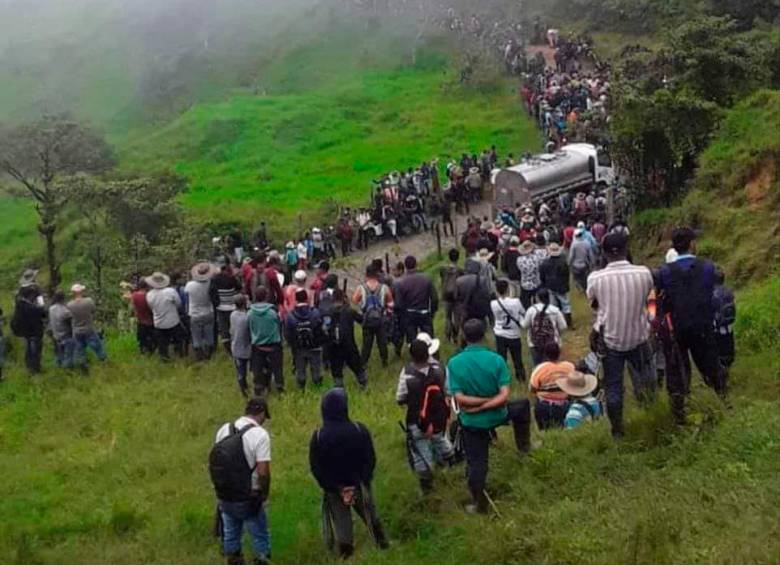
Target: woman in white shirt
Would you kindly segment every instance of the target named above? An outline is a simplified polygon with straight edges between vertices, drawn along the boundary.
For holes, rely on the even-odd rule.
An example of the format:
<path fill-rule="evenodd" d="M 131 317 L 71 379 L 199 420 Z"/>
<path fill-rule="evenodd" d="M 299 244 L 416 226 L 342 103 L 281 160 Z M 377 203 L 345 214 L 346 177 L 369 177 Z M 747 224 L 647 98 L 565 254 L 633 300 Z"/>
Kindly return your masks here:
<path fill-rule="evenodd" d="M 536 293 L 537 303 L 528 309 L 522 322 L 523 328 L 528 329 L 528 345 L 530 349 L 534 367 L 540 364 L 543 360 L 543 351 L 544 343 L 536 343 L 542 340 L 553 340 L 560 346 L 562 341 L 560 336 L 568 327 L 562 312 L 555 306 L 550 303 L 549 290 L 541 289 Z M 550 324 L 536 318 L 542 315 L 546 316 Z"/>

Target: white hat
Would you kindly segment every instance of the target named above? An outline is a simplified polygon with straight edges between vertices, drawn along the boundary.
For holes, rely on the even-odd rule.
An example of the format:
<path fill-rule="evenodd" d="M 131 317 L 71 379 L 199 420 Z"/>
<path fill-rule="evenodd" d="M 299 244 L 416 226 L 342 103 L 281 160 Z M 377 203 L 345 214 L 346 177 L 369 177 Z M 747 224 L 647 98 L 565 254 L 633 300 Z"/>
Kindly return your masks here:
<path fill-rule="evenodd" d="M 302 282 L 306 280 L 307 278 L 307 273 L 303 270 L 297 270 L 294 274 L 294 280 L 298 282 Z"/>
<path fill-rule="evenodd" d="M 557 379 L 556 383 L 561 390 L 567 394 L 572 396 L 579 397 L 585 396 L 593 392 L 598 387 L 598 381 L 596 377 L 592 375 L 582 373 L 578 371 L 572 371 L 565 377 Z"/>
<path fill-rule="evenodd" d="M 429 355 L 433 355 L 439 351 L 440 345 L 440 340 L 432 338 L 428 333 L 422 332 L 416 336 L 416 339 L 422 341 L 428 345 L 428 349 Z"/>
<path fill-rule="evenodd" d="M 87 287 L 79 283 L 77 283 L 72 285 L 71 290 L 72 293 L 80 293 L 85 291 Z"/>

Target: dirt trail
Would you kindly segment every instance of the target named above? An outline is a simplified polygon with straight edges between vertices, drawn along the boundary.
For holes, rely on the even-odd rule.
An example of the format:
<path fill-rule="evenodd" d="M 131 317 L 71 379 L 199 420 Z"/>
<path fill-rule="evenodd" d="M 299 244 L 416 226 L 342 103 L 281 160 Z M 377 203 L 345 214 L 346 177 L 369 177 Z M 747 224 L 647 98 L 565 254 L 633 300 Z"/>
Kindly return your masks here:
<path fill-rule="evenodd" d="M 350 289 L 354 288 L 363 281 L 365 273 L 365 267 L 373 259 L 380 258 L 384 261 L 387 253 L 391 265 L 403 260 L 406 255 L 413 255 L 422 261 L 437 250 L 435 234 L 427 232 L 402 238 L 398 244 L 389 239 L 384 239 L 378 242 L 373 242 L 367 250 L 357 250 L 346 258 L 339 257 L 333 264 L 332 272 L 338 275 L 340 279 L 346 278 Z M 456 237 L 445 237 L 442 233 L 442 253 L 444 258 L 450 248 L 459 246 L 458 240 L 467 227 L 468 218 L 472 216 L 482 217 L 491 215 L 491 198 L 487 198 L 478 204 L 470 206 L 470 215 L 452 215 L 456 230 Z"/>
<path fill-rule="evenodd" d="M 529 57 L 532 57 L 536 55 L 536 53 L 542 53 L 545 59 L 547 66 L 554 68 L 556 67 L 555 56 L 555 50 L 546 45 L 530 45 L 526 47 L 526 52 Z"/>

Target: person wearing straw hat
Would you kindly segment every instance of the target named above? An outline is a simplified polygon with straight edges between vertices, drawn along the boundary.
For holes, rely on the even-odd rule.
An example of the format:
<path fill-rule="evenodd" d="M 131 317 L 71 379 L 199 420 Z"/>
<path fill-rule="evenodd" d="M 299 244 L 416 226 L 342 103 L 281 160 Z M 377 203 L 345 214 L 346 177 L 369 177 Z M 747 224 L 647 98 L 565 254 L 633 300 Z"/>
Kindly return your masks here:
<path fill-rule="evenodd" d="M 425 334 L 422 334 L 410 344 L 411 360 L 400 373 L 396 393 L 396 400 L 399 405 L 406 407 L 405 427 L 407 436 L 407 453 L 410 465 L 418 477 L 423 495 L 432 490 L 434 477 L 433 472 L 435 464 L 447 464 L 451 466 L 455 463 L 455 451 L 446 433 L 450 411 L 445 392 L 445 373 L 433 357 L 437 351 L 440 344 Z M 419 337 L 428 337 L 427 342 Z"/>
<path fill-rule="evenodd" d="M 539 271 L 539 257 L 534 253 L 536 248 L 532 241 L 526 239 L 519 248 L 519 255 L 516 262 L 518 270 L 520 274 L 520 289 L 521 287 L 520 299 L 526 311 L 533 304 L 534 298 L 541 285 L 541 281 Z"/>
<path fill-rule="evenodd" d="M 598 381 L 595 376 L 577 371 L 573 371 L 555 381 L 560 390 L 568 395 L 569 405 L 564 420 L 564 427 L 569 430 L 577 427 L 584 422 L 592 421 L 600 417 L 603 412 L 601 404 L 593 395 L 598 385 Z"/>
<path fill-rule="evenodd" d="M 199 262 L 191 268 L 191 279 L 184 287 L 184 294 L 188 297 L 187 304 L 190 323 L 190 331 L 192 347 L 195 353 L 196 360 L 201 361 L 210 358 L 215 348 L 215 341 L 214 328 L 215 320 L 214 305 L 212 279 L 219 271 L 216 266 L 208 262 Z"/>
<path fill-rule="evenodd" d="M 556 242 L 552 242 L 548 247 L 548 251 L 549 257 L 540 264 L 540 277 L 542 286 L 550 292 L 551 303 L 559 308 L 563 314 L 569 328 L 573 330 L 573 325 L 571 303 L 569 298 L 570 284 L 570 273 L 567 261 L 563 254 L 563 248 Z"/>
<path fill-rule="evenodd" d="M 182 331 L 179 310 L 182 304 L 180 296 L 170 285 L 170 277 L 162 272 L 155 272 L 144 280 L 150 288 L 146 295 L 147 303 L 152 311 L 158 351 L 162 360 L 169 361 L 169 348 L 172 344 L 177 354 L 181 355 L 183 351 L 181 340 Z"/>
<path fill-rule="evenodd" d="M 73 338 L 76 343 L 74 354 L 74 364 L 78 365 L 85 369 L 87 365 L 86 350 L 91 348 L 100 361 L 105 361 L 107 357 L 100 336 L 94 326 L 94 319 L 96 312 L 96 306 L 93 298 L 83 297 L 86 287 L 80 283 L 76 283 L 70 288 L 74 298 L 66 305 L 72 314 L 72 320 Z"/>

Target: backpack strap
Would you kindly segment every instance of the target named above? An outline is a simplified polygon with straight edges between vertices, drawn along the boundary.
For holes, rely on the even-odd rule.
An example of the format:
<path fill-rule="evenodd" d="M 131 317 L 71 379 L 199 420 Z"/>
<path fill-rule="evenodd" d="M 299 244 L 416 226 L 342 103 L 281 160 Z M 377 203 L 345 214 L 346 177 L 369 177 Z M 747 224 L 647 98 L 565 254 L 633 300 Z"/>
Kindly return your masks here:
<path fill-rule="evenodd" d="M 505 306 L 502 303 L 500 298 L 497 298 L 496 300 L 498 304 L 501 309 L 506 315 L 510 321 L 517 325 L 518 328 L 522 327 L 521 326 L 520 322 L 512 316 Z"/>

